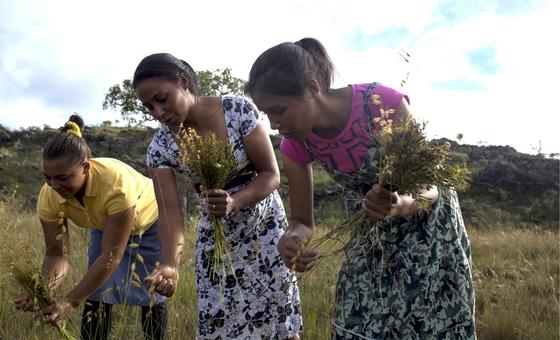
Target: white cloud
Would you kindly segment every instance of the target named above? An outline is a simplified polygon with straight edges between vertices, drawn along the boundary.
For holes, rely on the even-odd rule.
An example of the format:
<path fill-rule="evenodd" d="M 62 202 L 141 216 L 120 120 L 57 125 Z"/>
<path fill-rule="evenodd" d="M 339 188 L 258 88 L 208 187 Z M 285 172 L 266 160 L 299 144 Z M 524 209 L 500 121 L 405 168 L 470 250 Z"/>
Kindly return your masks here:
<path fill-rule="evenodd" d="M 93 2 L 21 0 L 3 3 L 0 15 L 0 78 L 0 123 L 12 127 L 47 124 L 58 127 L 73 110 L 84 113 L 89 124 L 118 119 L 118 113 L 101 110 L 101 105 L 107 88 L 125 78 L 130 78 L 138 62 L 148 54 L 166 51 L 186 60 L 197 69 L 231 68 L 234 76 L 246 78 L 252 63 L 261 52 L 278 43 L 313 36 L 325 43 L 338 71 L 335 85 L 374 81 L 397 87 L 408 69 L 411 73 L 405 91 L 410 95 L 414 114 L 429 121 L 431 135 L 450 137 L 461 131 L 469 143 L 509 144 L 524 152 L 531 152 L 530 145 L 541 141 L 545 152 L 560 152 L 552 122 L 555 116 L 553 101 L 559 73 L 556 64 L 560 56 L 548 32 L 557 31 L 557 1 L 541 2 L 535 11 L 506 16 L 497 15 L 492 6 L 456 21 L 450 21 L 439 15 L 438 1 L 299 1 L 272 2 L 264 1 L 159 1 L 101 1 Z M 496 74 L 482 74 L 468 60 L 466 52 L 490 46 L 495 48 Z M 351 48 L 351 37 L 358 32 L 368 38 L 392 28 L 405 28 L 410 35 L 379 43 Z M 461 80 L 479 83 L 484 91 L 456 91 L 434 88 L 435 84 Z M 400 47 L 412 53 L 412 62 L 408 66 L 399 56 Z"/>
<path fill-rule="evenodd" d="M 553 16 L 555 4 L 537 11 L 513 17 L 498 17 L 487 13 L 467 20 L 452 27 L 437 29 L 417 41 L 414 54 L 422 56 L 413 62 L 419 67 L 413 70 L 409 89 L 416 103 L 415 108 L 420 115 L 428 119 L 434 132 L 441 136 L 454 136 L 453 125 L 456 132 L 464 132 L 466 142 L 486 141 L 497 145 L 508 144 L 524 152 L 535 152 L 531 149 L 541 141 L 544 152 L 558 152 L 560 148 L 554 130 L 554 111 L 549 102 L 554 97 L 552 91 L 559 76 L 558 67 L 554 66 L 559 57 L 557 49 L 543 39 L 556 23 Z M 468 64 L 464 56 L 465 51 L 489 45 L 496 47 L 495 59 L 500 68 L 495 75 L 484 75 Z M 485 88 L 485 92 L 453 92 L 433 89 L 432 84 L 441 80 L 454 78 L 473 79 L 481 83 Z M 446 128 L 451 130 L 446 134 Z"/>

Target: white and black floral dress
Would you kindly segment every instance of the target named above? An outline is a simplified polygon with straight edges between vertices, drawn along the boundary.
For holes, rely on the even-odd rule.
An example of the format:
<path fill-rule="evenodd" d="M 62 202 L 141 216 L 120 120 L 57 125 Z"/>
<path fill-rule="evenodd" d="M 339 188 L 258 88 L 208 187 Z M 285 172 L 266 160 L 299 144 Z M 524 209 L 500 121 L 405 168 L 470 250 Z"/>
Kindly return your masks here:
<path fill-rule="evenodd" d="M 216 280 L 210 281 L 211 269 L 208 257 L 214 247 L 212 232 L 211 216 L 203 209 L 197 232 L 195 280 L 199 307 L 199 320 L 198 339 L 285 339 L 299 333 L 302 328 L 302 321 L 299 296 L 295 273 L 284 266 L 277 249 L 277 244 L 287 225 L 285 212 L 279 195 L 276 190 L 261 202 L 246 207 L 224 218 L 225 229 L 233 256 L 235 274 L 231 272 L 231 268 L 227 268 L 227 274 L 220 278 L 222 283 L 222 293 Z M 250 165 L 243 139 L 252 132 L 262 120 L 254 105 L 247 98 L 234 96 L 223 96 L 222 102 L 229 141 L 232 145 L 239 170 Z M 148 151 L 147 162 L 149 167 L 169 167 L 174 168 L 194 180 L 189 169 L 179 162 L 179 150 L 167 126 L 162 126 L 155 134 Z M 245 183 L 239 183 L 227 190 L 230 194 L 243 188 L 250 181 L 250 177 Z"/>

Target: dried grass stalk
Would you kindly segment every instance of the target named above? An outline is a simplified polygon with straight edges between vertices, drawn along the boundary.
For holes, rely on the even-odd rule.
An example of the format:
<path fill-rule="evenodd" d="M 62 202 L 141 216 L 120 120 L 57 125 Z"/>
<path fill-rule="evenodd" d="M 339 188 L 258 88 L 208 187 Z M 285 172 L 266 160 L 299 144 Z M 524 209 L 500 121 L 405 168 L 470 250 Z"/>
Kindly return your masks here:
<path fill-rule="evenodd" d="M 460 191 L 464 190 L 469 186 L 470 174 L 466 166 L 453 164 L 450 157 L 450 144 L 446 142 L 429 141 L 425 134 L 426 123 L 418 123 L 410 116 L 401 120 L 397 125 L 390 118 L 394 113 L 394 109 L 386 109 L 381 106 L 381 101 L 378 95 L 373 95 L 370 100 L 379 107 L 381 115 L 372 120 L 379 128 L 373 135 L 373 142 L 377 144 L 380 155 L 380 165 L 378 169 L 378 183 L 383 187 L 393 192 L 411 195 L 420 211 L 427 211 L 430 207 L 429 200 L 422 196 L 422 189 L 436 187 L 440 195 L 445 194 L 454 189 Z M 378 221 L 370 221 L 364 209 L 359 210 L 328 233 L 310 243 L 310 247 L 316 249 L 324 256 L 346 250 L 350 239 L 378 232 Z M 356 197 L 356 204 L 360 204 L 361 197 Z"/>
<path fill-rule="evenodd" d="M 231 146 L 228 141 L 218 139 L 214 133 L 210 132 L 200 135 L 192 128 L 181 128 L 177 136 L 178 143 L 180 150 L 182 161 L 190 170 L 198 183 L 202 185 L 207 189 L 223 189 L 228 182 L 236 176 L 237 172 L 237 163 L 234 157 Z M 227 275 L 226 265 L 229 265 L 232 273 L 234 273 L 232 252 L 227 240 L 227 236 L 224 229 L 223 221 L 220 217 L 213 216 L 212 221 L 214 244 L 214 248 L 212 252 L 210 262 L 212 268 L 210 278 L 212 281 L 217 280 L 221 290 L 222 286 L 221 277 Z"/>
<path fill-rule="evenodd" d="M 28 296 L 34 303 L 34 305 L 41 309 L 45 308 L 56 303 L 51 287 L 54 287 L 54 277 L 51 281 L 43 275 L 40 266 L 32 264 L 30 260 L 33 256 L 31 250 L 26 250 L 24 246 L 20 251 L 3 245 L 3 260 L 7 263 L 12 275 L 20 287 L 26 292 Z M 57 325 L 56 328 L 61 338 L 67 340 L 78 340 L 71 333 L 66 330 L 65 325 Z"/>

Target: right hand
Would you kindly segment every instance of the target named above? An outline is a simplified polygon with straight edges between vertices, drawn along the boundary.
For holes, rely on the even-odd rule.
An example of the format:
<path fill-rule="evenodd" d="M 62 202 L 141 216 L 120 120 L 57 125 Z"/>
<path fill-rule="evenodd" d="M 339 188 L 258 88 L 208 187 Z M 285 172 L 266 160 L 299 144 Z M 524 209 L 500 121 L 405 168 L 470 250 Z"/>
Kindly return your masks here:
<path fill-rule="evenodd" d="M 177 287 L 179 279 L 179 273 L 175 266 L 167 265 L 165 264 L 161 265 L 157 264 L 156 267 L 152 273 L 144 279 L 150 287 L 153 287 L 154 291 L 158 293 L 167 297 L 172 296 Z"/>
<path fill-rule="evenodd" d="M 40 320 L 44 323 L 56 327 L 60 328 L 64 328 L 66 321 L 71 313 L 79 306 L 80 302 L 68 299 L 65 299 L 61 301 L 41 309 L 35 313 L 35 318 Z"/>
<path fill-rule="evenodd" d="M 300 272 L 306 271 L 312 268 L 315 260 L 318 258 L 319 252 L 311 249 L 306 249 L 306 245 L 311 241 L 313 234 L 313 230 L 300 222 L 294 220 L 280 239 L 278 244 L 278 248 L 281 258 L 288 268 Z"/>
<path fill-rule="evenodd" d="M 219 217 L 224 217 L 236 210 L 235 206 L 235 202 L 232 196 L 225 190 L 218 189 L 214 189 L 206 190 L 203 186 L 201 187 L 203 198 L 204 196 L 208 206 L 208 211 L 211 215 Z"/>
<path fill-rule="evenodd" d="M 400 197 L 397 192 L 392 192 L 375 183 L 372 187 L 366 194 L 362 201 L 362 207 L 366 212 L 368 216 L 378 220 L 384 220 L 396 217 L 399 215 L 399 208 L 401 205 Z"/>
<path fill-rule="evenodd" d="M 37 307 L 27 293 L 24 293 L 14 300 L 15 307 L 17 310 L 21 310 L 25 312 L 30 311 L 34 311 L 38 309 Z"/>

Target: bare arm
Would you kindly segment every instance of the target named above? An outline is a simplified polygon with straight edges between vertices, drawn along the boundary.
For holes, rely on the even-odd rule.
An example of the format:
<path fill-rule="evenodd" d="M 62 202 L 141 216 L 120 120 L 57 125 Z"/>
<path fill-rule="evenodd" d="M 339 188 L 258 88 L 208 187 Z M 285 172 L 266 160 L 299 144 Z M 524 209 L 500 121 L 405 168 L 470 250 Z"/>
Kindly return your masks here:
<path fill-rule="evenodd" d="M 250 134 L 245 137 L 244 142 L 248 158 L 255 168 L 257 175 L 253 180 L 240 190 L 234 193 L 230 196 L 225 190 L 215 189 L 210 189 L 205 192 L 206 198 L 209 205 L 209 212 L 216 216 L 222 217 L 239 210 L 251 204 L 257 203 L 265 198 L 277 188 L 280 182 L 280 178 L 279 171 L 272 145 L 269 137 L 263 125 L 259 124 Z"/>
<path fill-rule="evenodd" d="M 420 213 L 419 207 L 414 203 L 414 199 L 408 194 L 399 194 L 399 199 L 397 203 L 396 211 L 395 216 L 403 216 L 414 215 Z M 439 195 L 439 191 L 436 187 L 432 187 L 429 189 L 423 189 L 420 194 L 428 200 L 430 205 L 434 203 L 438 199 Z"/>
<path fill-rule="evenodd" d="M 47 222 L 40 219 L 42 225 L 46 251 L 43 261 L 42 268 L 43 275 L 50 288 L 54 289 L 63 281 L 69 270 L 70 265 L 67 259 L 69 248 L 69 234 L 66 225 L 66 219 L 64 219 L 64 226 L 55 222 Z M 31 311 L 36 307 L 26 292 L 13 301 L 17 310 Z"/>
<path fill-rule="evenodd" d="M 78 305 L 102 286 L 118 267 L 125 250 L 126 245 L 131 233 L 134 216 L 134 208 L 128 208 L 121 212 L 115 214 L 109 215 L 102 235 L 101 254 L 86 273 L 79 283 L 68 293 L 67 299 L 74 307 Z"/>
<path fill-rule="evenodd" d="M 113 273 L 119 265 L 132 229 L 134 214 L 134 208 L 128 208 L 121 212 L 109 215 L 102 236 L 101 254 L 86 273 L 77 285 L 69 292 L 64 300 L 42 309 L 36 313 L 42 318 L 43 322 L 53 325 L 61 326 L 70 313 L 82 302 L 102 286 Z"/>
<path fill-rule="evenodd" d="M 270 139 L 262 123 L 261 122 L 244 140 L 245 147 L 249 159 L 256 169 L 257 175 L 250 183 L 241 190 L 233 194 L 232 197 L 234 202 L 233 207 L 234 211 L 238 210 L 246 206 L 259 202 L 265 198 L 277 188 L 280 182 L 280 178 L 279 171 L 274 152 Z"/>
<path fill-rule="evenodd" d="M 43 274 L 49 283 L 51 288 L 57 287 L 68 273 L 70 265 L 67 259 L 69 254 L 69 234 L 67 226 L 67 220 L 64 218 L 64 224 L 59 224 L 56 222 L 48 222 L 41 220 L 45 242 L 45 256 L 43 260 L 42 268 Z"/>
<path fill-rule="evenodd" d="M 311 165 L 309 164 L 303 166 L 295 163 L 283 155 L 283 160 L 284 170 L 288 179 L 289 190 L 291 210 L 291 223 L 295 222 L 300 223 L 310 228 L 314 228 L 313 209 L 314 202 L 313 197 L 313 175 Z"/>
<path fill-rule="evenodd" d="M 305 245 L 312 239 L 314 223 L 313 216 L 313 181 L 311 165 L 299 165 L 293 162 L 286 157 L 283 157 L 284 170 L 287 174 L 290 194 L 291 218 L 288 228 L 279 241 L 278 249 L 283 261 L 288 267 L 301 272 L 310 269 L 313 262 L 319 253 L 305 248 Z"/>
<path fill-rule="evenodd" d="M 414 204 L 414 199 L 408 194 L 399 194 L 395 192 L 391 192 L 378 184 L 374 184 L 363 199 L 363 207 L 368 215 L 369 216 L 376 219 L 384 219 L 418 214 L 420 210 L 416 204 Z M 438 197 L 438 190 L 435 186 L 429 189 L 423 189 L 421 193 L 428 200 L 430 204 L 434 203 Z"/>
<path fill-rule="evenodd" d="M 184 241 L 184 220 L 178 191 L 174 173 L 172 169 L 164 168 L 150 168 L 149 173 L 153 180 L 158 208 L 158 226 L 157 230 L 159 239 L 161 244 L 163 263 L 150 274 L 145 280 L 151 285 L 153 285 L 156 292 L 169 297 L 175 292 L 179 278 L 179 269 Z"/>
<path fill-rule="evenodd" d="M 180 199 L 174 174 L 172 169 L 168 168 L 152 168 L 148 170 L 153 180 L 159 215 L 158 222 L 158 236 L 161 243 L 163 264 L 169 265 L 178 268 L 180 264 L 182 251 L 184 243 L 184 222 Z"/>

